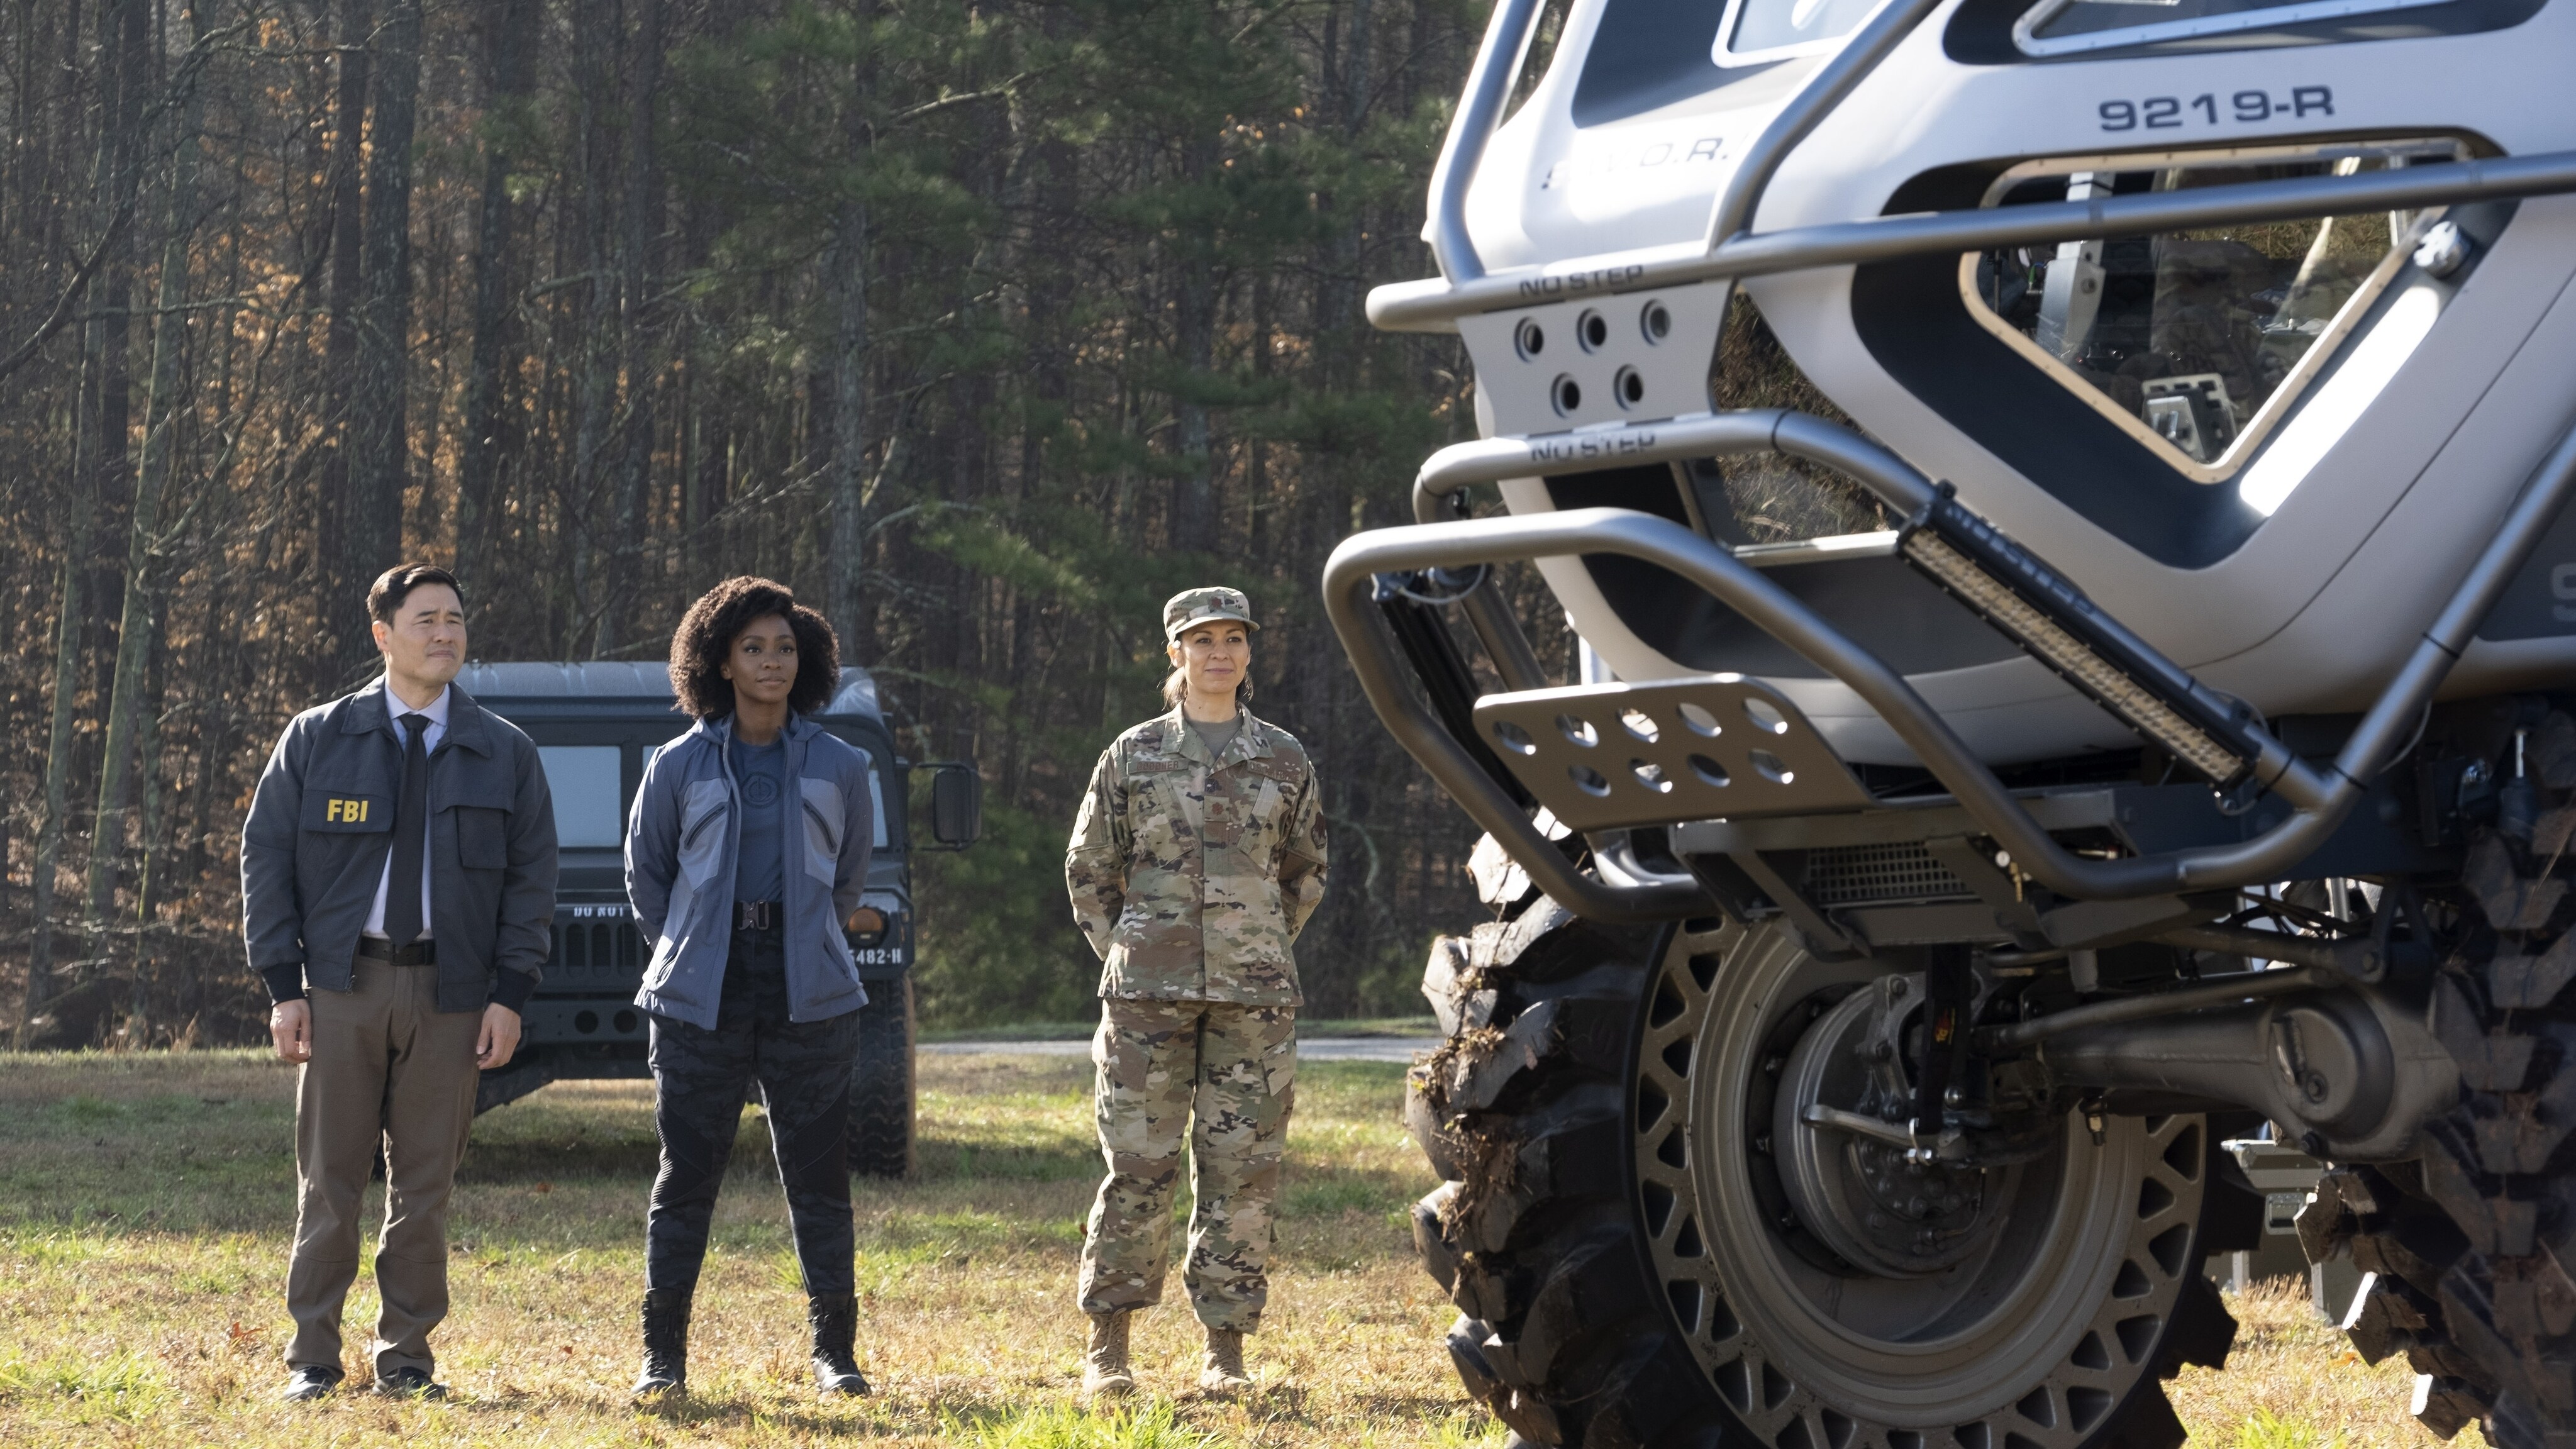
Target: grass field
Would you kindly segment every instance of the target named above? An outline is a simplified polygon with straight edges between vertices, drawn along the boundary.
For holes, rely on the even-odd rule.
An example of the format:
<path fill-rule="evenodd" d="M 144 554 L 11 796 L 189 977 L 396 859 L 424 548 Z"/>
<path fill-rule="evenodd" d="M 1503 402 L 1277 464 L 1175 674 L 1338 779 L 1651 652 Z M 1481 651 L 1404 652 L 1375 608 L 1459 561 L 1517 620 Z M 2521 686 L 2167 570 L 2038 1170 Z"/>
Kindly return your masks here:
<path fill-rule="evenodd" d="M 764 1133 L 746 1132 L 720 1208 L 693 1347 L 691 1401 L 658 1415 L 630 1408 L 644 1197 L 654 1158 L 646 1083 L 560 1083 L 479 1123 L 451 1224 L 456 1311 L 438 1337 L 447 1405 L 394 1404 L 357 1393 L 295 1413 L 271 1404 L 286 1326 L 279 1295 L 291 1216 L 291 1073 L 250 1053 L 0 1057 L 0 1445 L 751 1445 L 955 1443 L 1005 1449 L 1218 1449 L 1222 1446 L 1499 1446 L 1502 1431 L 1464 1400 L 1437 1344 L 1454 1311 L 1412 1263 L 1403 1207 L 1431 1184 L 1396 1121 L 1402 1071 L 1386 1063 L 1308 1064 L 1302 1072 L 1271 1318 L 1251 1354 L 1266 1390 L 1236 1405 L 1194 1395 L 1195 1329 L 1178 1298 L 1140 1324 L 1139 1355 L 1149 1396 L 1124 1418 L 1096 1418 L 1073 1406 L 1082 1322 L 1069 1290 L 1084 1208 L 1098 1168 L 1089 1137 L 1086 1063 L 1024 1056 L 925 1057 L 922 1072 L 923 1170 L 915 1182 L 860 1185 L 858 1205 L 863 1360 L 880 1393 L 868 1401 L 819 1405 L 805 1386 L 800 1295 Z M 2174 1388 L 2195 1443 L 2240 1449 L 2411 1448 L 2435 1442 L 2403 1414 L 2410 1381 L 2401 1364 L 2362 1368 L 2293 1294 L 2254 1292 L 2235 1305 L 2246 1325 L 2229 1373 L 2189 1370 Z M 353 1372 L 374 1305 L 364 1274 L 351 1304 Z"/>

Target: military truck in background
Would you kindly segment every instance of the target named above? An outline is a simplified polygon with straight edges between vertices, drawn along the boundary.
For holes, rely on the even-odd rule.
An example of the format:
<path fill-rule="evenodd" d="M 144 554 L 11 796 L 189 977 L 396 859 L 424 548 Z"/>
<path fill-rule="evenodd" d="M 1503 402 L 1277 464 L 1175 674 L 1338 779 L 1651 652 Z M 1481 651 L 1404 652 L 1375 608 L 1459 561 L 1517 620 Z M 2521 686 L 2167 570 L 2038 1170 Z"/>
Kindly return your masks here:
<path fill-rule="evenodd" d="M 510 1063 L 482 1074 L 477 1113 L 507 1104 L 560 1079 L 645 1078 L 648 1021 L 633 1004 L 650 952 L 624 894 L 622 852 L 624 824 L 648 759 L 686 729 L 664 665 L 619 662 L 469 664 L 456 681 L 478 704 L 521 727 L 539 747 L 554 797 L 561 867 L 552 949 L 541 983 L 525 1005 L 522 1041 Z M 980 777 L 969 762 L 916 765 L 900 757 L 880 709 L 875 681 L 864 669 L 845 666 L 838 691 L 815 722 L 866 754 L 876 772 L 875 843 L 860 913 L 853 914 L 849 939 L 871 1002 L 862 1012 L 853 1083 L 850 1159 L 853 1171 L 883 1176 L 906 1175 L 914 1162 L 914 1000 L 911 979 L 916 927 L 911 868 L 914 852 L 964 849 L 980 832 Z M 911 830 L 908 781 L 916 768 L 933 771 L 929 839 L 916 841 Z"/>

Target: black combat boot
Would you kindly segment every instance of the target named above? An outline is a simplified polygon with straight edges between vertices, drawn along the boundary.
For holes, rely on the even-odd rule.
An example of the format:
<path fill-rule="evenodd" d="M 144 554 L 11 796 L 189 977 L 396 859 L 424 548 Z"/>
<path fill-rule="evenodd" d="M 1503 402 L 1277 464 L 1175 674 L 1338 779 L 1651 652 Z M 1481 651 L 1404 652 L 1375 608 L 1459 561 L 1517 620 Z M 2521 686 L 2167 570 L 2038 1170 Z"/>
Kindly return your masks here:
<path fill-rule="evenodd" d="M 854 1351 L 856 1305 L 852 1294 L 814 1295 L 809 1300 L 809 1318 L 813 1339 L 812 1364 L 818 1387 L 826 1395 L 860 1396 L 872 1391 L 855 1362 Z"/>
<path fill-rule="evenodd" d="M 646 1293 L 642 1307 L 643 1365 L 632 1394 L 638 1400 L 684 1395 L 686 1390 L 687 1335 L 693 1298 L 689 1291 L 670 1290 Z"/>

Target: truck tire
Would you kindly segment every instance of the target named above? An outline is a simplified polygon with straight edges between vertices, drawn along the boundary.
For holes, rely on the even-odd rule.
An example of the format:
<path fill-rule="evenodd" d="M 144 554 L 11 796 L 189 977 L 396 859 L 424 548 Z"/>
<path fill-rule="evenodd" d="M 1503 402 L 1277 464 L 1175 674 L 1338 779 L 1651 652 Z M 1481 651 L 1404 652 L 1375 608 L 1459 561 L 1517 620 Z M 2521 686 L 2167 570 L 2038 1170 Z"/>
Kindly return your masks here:
<path fill-rule="evenodd" d="M 909 1177 L 916 1165 L 915 1128 L 916 1092 L 914 1065 L 915 1027 L 913 986 L 908 976 L 866 982 L 871 1001 L 859 1013 L 859 1042 L 853 1072 L 848 1144 L 849 1167 L 853 1173 L 889 1178 Z"/>
<path fill-rule="evenodd" d="M 2211 1247 L 2251 1246 L 2261 1199 L 2221 1181 L 2215 1135 L 2202 1117 L 2107 1118 L 2098 1146 L 2077 1114 L 2037 1162 L 1981 1171 L 1973 1221 L 1994 1226 L 1969 1257 L 1930 1277 L 1871 1275 L 1849 1267 L 1805 1232 L 1768 1167 L 1771 1083 L 1786 1050 L 1853 983 L 1890 971 L 1886 963 L 1821 964 L 1777 930 L 1710 920 L 1653 930 L 1586 923 L 1542 897 L 1513 918 L 1435 945 L 1425 984 L 1449 1037 L 1413 1074 L 1409 1115 L 1430 1159 L 1457 1173 L 1414 1212 L 1421 1257 L 1462 1313 L 1447 1342 L 1464 1385 L 1526 1443 L 1591 1446 L 1768 1446 L 1791 1449 L 2174 1449 L 2186 1436 L 2160 1385 L 2185 1363 L 2222 1367 L 2236 1327 L 2201 1268 Z"/>
<path fill-rule="evenodd" d="M 2541 813 L 2530 840 L 2485 830 L 2472 836 L 2461 877 L 2454 939 L 2434 980 L 2430 1010 L 2435 1032 L 2461 1068 L 2461 1101 L 2427 1128 L 2421 1160 L 2384 1167 L 2343 1167 L 2328 1173 L 2298 1222 L 2303 1246 L 2314 1260 L 2347 1250 L 2365 1276 L 2344 1327 L 2357 1352 L 2371 1364 L 2401 1351 L 2418 1373 L 2412 1412 L 2444 1439 L 2476 1419 L 2496 1449 L 2538 1449 L 2576 1436 L 2576 1160 L 2576 994 L 2565 990 L 2576 971 L 2576 911 L 2561 854 L 2576 813 L 2576 725 L 2555 714 L 2534 739 L 2566 748 L 2537 750 Z"/>

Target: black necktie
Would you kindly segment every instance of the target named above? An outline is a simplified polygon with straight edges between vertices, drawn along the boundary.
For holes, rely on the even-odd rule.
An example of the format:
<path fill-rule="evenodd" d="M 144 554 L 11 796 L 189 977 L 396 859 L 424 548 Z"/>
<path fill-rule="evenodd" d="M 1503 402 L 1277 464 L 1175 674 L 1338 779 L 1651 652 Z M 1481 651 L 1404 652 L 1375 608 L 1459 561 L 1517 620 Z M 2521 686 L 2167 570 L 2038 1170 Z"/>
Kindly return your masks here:
<path fill-rule="evenodd" d="M 427 814 L 428 763 L 424 740 L 430 718 L 417 712 L 399 716 L 407 734 L 400 793 L 393 819 L 393 837 L 385 921 L 388 938 L 397 948 L 415 942 L 425 930 L 421 912 Z"/>

